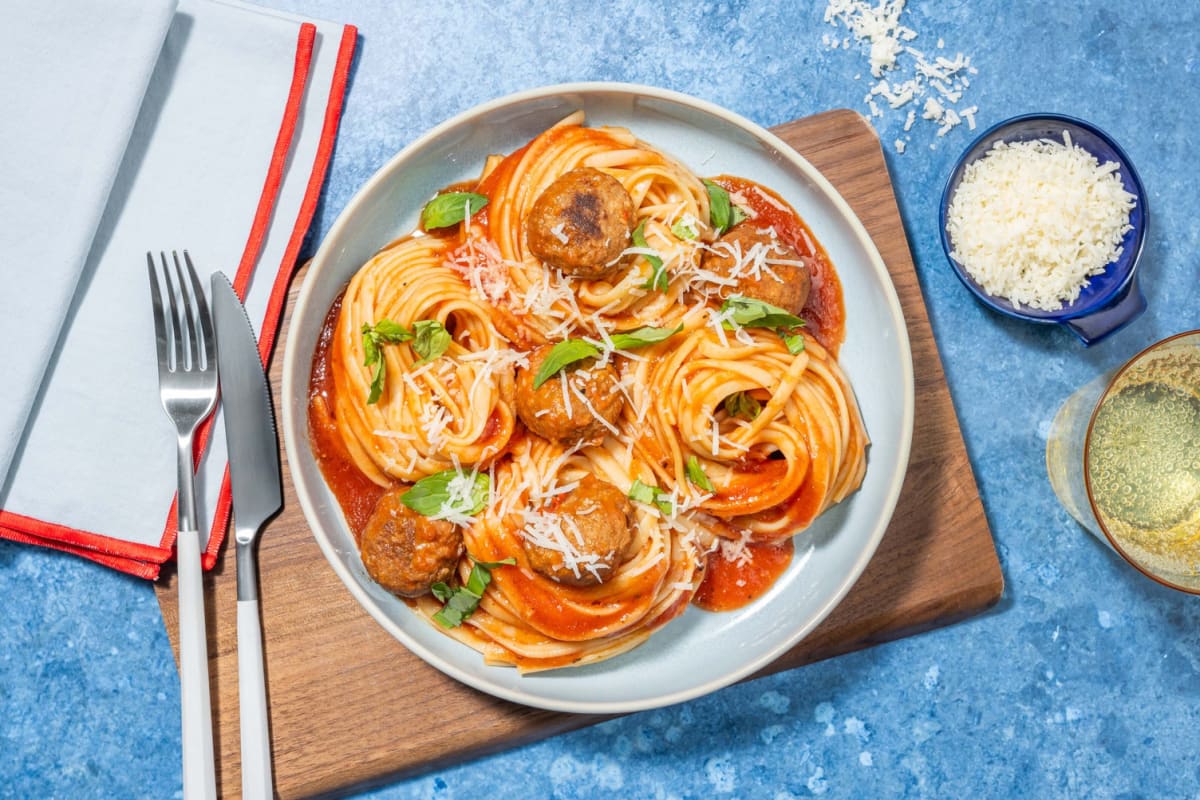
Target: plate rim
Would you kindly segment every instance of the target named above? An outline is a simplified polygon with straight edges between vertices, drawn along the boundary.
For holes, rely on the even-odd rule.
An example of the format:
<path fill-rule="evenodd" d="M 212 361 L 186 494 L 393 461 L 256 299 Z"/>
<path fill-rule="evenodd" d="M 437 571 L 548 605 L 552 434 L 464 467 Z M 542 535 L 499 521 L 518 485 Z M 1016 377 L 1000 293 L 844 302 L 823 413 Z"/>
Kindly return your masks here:
<path fill-rule="evenodd" d="M 914 419 L 915 393 L 911 346 L 906 322 L 895 285 L 878 250 L 859 217 L 829 180 L 794 148 L 772 132 L 745 117 L 709 101 L 669 89 L 633 83 L 598 81 L 551 84 L 515 92 L 469 107 L 426 131 L 396 153 L 358 186 L 321 241 L 301 285 L 291 320 L 304 316 L 322 263 L 333 257 L 328 248 L 375 187 L 390 177 L 397 165 L 450 130 L 492 111 L 561 95 L 621 95 L 667 101 L 709 114 L 769 145 L 802 174 L 830 202 L 879 277 L 897 341 L 906 357 L 901 362 L 902 408 L 897 457 L 903 467 L 891 480 L 874 530 L 834 592 L 819 606 L 808 622 L 753 658 L 710 680 L 675 691 L 630 701 L 549 698 L 497 684 L 430 651 L 384 614 L 345 565 L 335 545 L 311 523 L 318 517 L 311 489 L 298 469 L 289 471 L 304 518 L 327 561 L 359 606 L 408 650 L 434 668 L 468 686 L 492 696 L 544 710 L 589 714 L 622 714 L 668 706 L 707 695 L 755 674 L 802 641 L 838 606 L 860 578 L 892 520 L 909 465 Z M 289 465 L 313 456 L 300 451 L 291 404 L 281 399 L 284 445 Z M 289 327 L 284 350 L 281 390 L 294 385 L 297 342 Z M 511 669 L 482 663 L 484 669 Z"/>

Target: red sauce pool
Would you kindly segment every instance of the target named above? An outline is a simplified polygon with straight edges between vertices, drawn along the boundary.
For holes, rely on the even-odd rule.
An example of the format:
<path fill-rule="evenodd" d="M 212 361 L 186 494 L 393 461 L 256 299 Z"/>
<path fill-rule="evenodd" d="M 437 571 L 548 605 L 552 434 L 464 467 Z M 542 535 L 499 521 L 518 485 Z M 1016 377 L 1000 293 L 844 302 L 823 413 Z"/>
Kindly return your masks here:
<path fill-rule="evenodd" d="M 748 563 L 738 566 L 736 561 L 727 560 L 719 549 L 709 554 L 704 578 L 693 599 L 693 604 L 708 611 L 718 612 L 735 610 L 749 604 L 765 594 L 790 564 L 794 551 L 793 541 L 789 538 L 779 543 L 762 544 L 754 543 L 746 545 L 753 558 Z"/>
<path fill-rule="evenodd" d="M 329 362 L 330 349 L 342 303 L 340 294 L 326 315 L 315 350 L 309 384 L 309 438 L 323 476 L 341 506 L 357 542 L 379 498 L 386 490 L 375 483 L 362 473 L 354 463 L 336 428 L 332 415 L 336 388 Z"/>

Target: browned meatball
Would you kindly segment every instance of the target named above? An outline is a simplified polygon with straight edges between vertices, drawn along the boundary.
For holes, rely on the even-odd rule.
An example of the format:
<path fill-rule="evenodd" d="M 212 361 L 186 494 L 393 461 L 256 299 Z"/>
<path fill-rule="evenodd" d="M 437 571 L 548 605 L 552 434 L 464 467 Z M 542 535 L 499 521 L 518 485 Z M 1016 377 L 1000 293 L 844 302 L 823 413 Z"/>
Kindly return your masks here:
<path fill-rule="evenodd" d="M 534 534 L 526 533 L 524 548 L 531 567 L 541 574 L 558 582 L 575 586 L 593 586 L 607 581 L 622 562 L 633 539 L 632 529 L 634 510 L 628 498 L 611 483 L 587 475 L 580 480 L 579 485 L 555 506 L 547 509 L 547 515 L 556 522 L 560 535 L 552 536 L 543 531 Z M 533 541 L 548 537 L 559 540 L 554 547 L 543 546 Z M 565 558 L 564 548 L 572 553 L 572 559 Z"/>
<path fill-rule="evenodd" d="M 537 372 L 553 346 L 547 343 L 530 352 L 528 367 L 518 369 L 516 377 L 516 408 L 518 416 L 529 430 L 546 439 L 569 445 L 579 442 L 598 443 L 610 429 L 596 415 L 611 425 L 619 418 L 623 405 L 623 396 L 618 386 L 619 375 L 612 363 L 601 368 L 592 360 L 583 362 L 581 366 L 569 366 L 534 389 L 533 384 Z M 564 399 L 562 380 L 568 380 L 568 398 Z M 583 395 L 587 403 L 580 399 L 577 392 Z"/>
<path fill-rule="evenodd" d="M 809 296 L 811 285 L 811 277 L 807 268 L 801 265 L 801 257 L 793 248 L 767 231 L 760 230 L 745 221 L 726 232 L 703 256 L 701 267 L 723 276 L 736 278 L 737 284 L 733 287 L 722 287 L 721 298 L 736 294 L 764 301 L 796 315 L 800 314 Z"/>
<path fill-rule="evenodd" d="M 530 251 L 541 261 L 570 275 L 587 279 L 602 278 L 611 271 L 623 251 L 630 246 L 635 214 L 632 198 L 617 179 L 594 168 L 581 168 L 566 173 L 553 182 L 535 201 L 525 221 L 527 242 Z"/>
<path fill-rule="evenodd" d="M 385 589 L 400 596 L 413 597 L 425 594 L 435 582 L 449 581 L 464 551 L 463 537 L 458 528 L 449 521 L 430 519 L 405 506 L 400 499 L 408 487 L 398 487 L 387 492 L 379 500 L 363 531 L 360 543 L 362 561 L 369 575 Z"/>

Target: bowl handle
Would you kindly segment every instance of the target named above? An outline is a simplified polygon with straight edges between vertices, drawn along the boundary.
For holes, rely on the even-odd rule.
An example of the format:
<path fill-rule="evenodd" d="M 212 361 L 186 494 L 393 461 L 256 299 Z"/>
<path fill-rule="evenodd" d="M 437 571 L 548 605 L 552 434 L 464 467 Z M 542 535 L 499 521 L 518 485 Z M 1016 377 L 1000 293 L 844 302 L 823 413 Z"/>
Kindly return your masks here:
<path fill-rule="evenodd" d="M 1069 329 L 1087 346 L 1094 344 L 1125 327 L 1146 310 L 1146 301 L 1139 287 L 1136 272 L 1132 277 L 1125 291 L 1109 304 L 1097 311 L 1082 317 L 1066 320 L 1062 324 Z"/>

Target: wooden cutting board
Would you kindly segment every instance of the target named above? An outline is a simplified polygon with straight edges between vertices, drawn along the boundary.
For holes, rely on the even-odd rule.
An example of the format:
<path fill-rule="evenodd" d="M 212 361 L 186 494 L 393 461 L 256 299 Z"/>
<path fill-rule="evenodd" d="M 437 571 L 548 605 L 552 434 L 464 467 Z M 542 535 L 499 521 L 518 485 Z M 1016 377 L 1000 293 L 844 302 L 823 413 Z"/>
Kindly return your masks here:
<path fill-rule="evenodd" d="M 326 562 L 303 518 L 284 462 L 285 510 L 265 529 L 260 548 L 262 611 L 276 790 L 284 798 L 309 796 L 372 783 L 467 759 L 593 723 L 600 718 L 541 711 L 491 698 L 442 675 L 406 650 L 359 607 Z M 915 369 L 916 411 L 910 466 L 895 515 L 873 560 L 848 596 L 812 634 L 767 670 L 784 670 L 960 620 L 993 605 L 1003 593 L 1003 579 L 940 362 L 878 138 L 868 123 L 854 110 L 834 110 L 773 129 L 825 174 L 851 205 L 871 235 L 889 269 L 905 313 Z M 210 660 L 220 796 L 231 797 L 241 794 L 237 684 L 235 564 L 230 545 L 206 581 Z M 178 654 L 176 593 L 173 573 L 155 586 L 168 633 Z M 282 358 L 278 347 L 270 367 L 277 401 Z M 299 281 L 295 278 L 285 311 L 284 336 Z"/>

